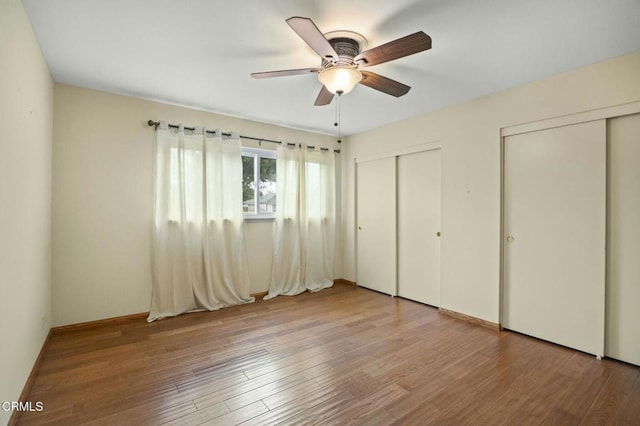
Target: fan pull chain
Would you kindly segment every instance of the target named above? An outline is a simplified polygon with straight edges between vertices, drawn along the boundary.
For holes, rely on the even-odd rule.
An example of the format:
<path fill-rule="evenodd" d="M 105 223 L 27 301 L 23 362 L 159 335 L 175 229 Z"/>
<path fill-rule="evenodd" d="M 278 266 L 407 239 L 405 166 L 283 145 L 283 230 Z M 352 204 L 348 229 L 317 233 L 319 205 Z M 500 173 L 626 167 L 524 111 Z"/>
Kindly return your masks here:
<path fill-rule="evenodd" d="M 341 92 L 337 92 L 336 108 L 335 113 L 335 119 L 334 126 L 336 126 L 338 131 L 337 134 L 338 139 L 337 140 L 338 143 L 342 143 L 341 136 L 341 97 L 342 93 Z"/>

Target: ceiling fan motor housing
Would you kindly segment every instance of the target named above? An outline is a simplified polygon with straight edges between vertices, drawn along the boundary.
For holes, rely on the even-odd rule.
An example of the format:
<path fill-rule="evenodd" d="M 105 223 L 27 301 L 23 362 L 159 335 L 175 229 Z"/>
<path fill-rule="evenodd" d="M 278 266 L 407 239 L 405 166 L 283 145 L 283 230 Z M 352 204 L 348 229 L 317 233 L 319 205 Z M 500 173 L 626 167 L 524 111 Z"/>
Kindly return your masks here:
<path fill-rule="evenodd" d="M 327 68 L 336 65 L 351 66 L 355 67 L 356 65 L 353 59 L 359 54 L 361 53 L 366 46 L 367 42 L 363 36 L 355 32 L 342 30 L 340 31 L 334 31 L 324 34 L 325 37 L 338 55 L 338 59 L 336 63 L 334 63 L 329 59 L 323 58 L 322 63 L 322 68 Z"/>

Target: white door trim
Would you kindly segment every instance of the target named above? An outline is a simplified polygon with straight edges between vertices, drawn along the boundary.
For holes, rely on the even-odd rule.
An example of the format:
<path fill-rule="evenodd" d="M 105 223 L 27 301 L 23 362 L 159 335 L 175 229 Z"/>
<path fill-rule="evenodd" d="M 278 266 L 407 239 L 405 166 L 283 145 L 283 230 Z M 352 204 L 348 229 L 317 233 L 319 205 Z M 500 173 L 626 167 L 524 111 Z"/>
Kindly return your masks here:
<path fill-rule="evenodd" d="M 598 120 L 640 113 L 640 101 L 630 103 L 602 108 L 594 110 L 537 121 L 518 125 L 505 127 L 501 128 L 501 137 L 542 130 L 569 125 Z M 501 142 L 504 146 L 504 141 Z"/>
<path fill-rule="evenodd" d="M 423 143 L 395 150 L 359 157 L 354 158 L 355 164 L 363 162 L 376 160 L 384 158 L 393 157 L 397 157 L 401 155 L 410 154 L 425 151 L 437 149 L 441 149 L 443 147 L 439 141 L 434 141 L 436 142 Z"/>

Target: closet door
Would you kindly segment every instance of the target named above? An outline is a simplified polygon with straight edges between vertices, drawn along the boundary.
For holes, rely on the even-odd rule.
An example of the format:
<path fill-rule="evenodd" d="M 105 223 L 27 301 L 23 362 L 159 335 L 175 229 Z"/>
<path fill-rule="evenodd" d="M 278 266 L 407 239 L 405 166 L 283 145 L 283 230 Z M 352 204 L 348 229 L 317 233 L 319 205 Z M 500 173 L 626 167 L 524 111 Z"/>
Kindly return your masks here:
<path fill-rule="evenodd" d="M 396 163 L 395 156 L 381 159 L 357 163 L 357 175 L 356 179 L 357 197 L 357 284 L 364 287 L 391 295 L 396 295 Z"/>
<path fill-rule="evenodd" d="M 606 323 L 606 338 L 605 355 L 640 366 L 640 113 L 629 116 L 612 119 L 609 123 L 608 168 L 607 286 Z"/>
<path fill-rule="evenodd" d="M 604 323 L 606 172 L 606 124 L 604 120 L 596 121 L 505 137 L 504 146 L 504 244 L 503 327 L 600 356 L 604 354 Z"/>
<path fill-rule="evenodd" d="M 441 149 L 435 149 L 426 151 L 397 156 L 398 248 L 398 296 L 434 306 L 440 306 L 440 221 L 441 209 L 440 205 L 441 193 Z"/>

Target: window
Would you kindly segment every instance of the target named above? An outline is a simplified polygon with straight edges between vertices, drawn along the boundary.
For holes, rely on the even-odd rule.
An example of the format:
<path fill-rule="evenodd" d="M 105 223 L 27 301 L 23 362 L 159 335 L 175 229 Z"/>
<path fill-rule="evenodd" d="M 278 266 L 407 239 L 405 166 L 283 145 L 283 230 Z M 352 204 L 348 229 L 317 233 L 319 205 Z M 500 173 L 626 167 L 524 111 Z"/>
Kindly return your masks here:
<path fill-rule="evenodd" d="M 276 151 L 251 148 L 243 148 L 242 153 L 243 175 L 243 209 L 245 218 L 273 218 L 276 210 Z"/>

